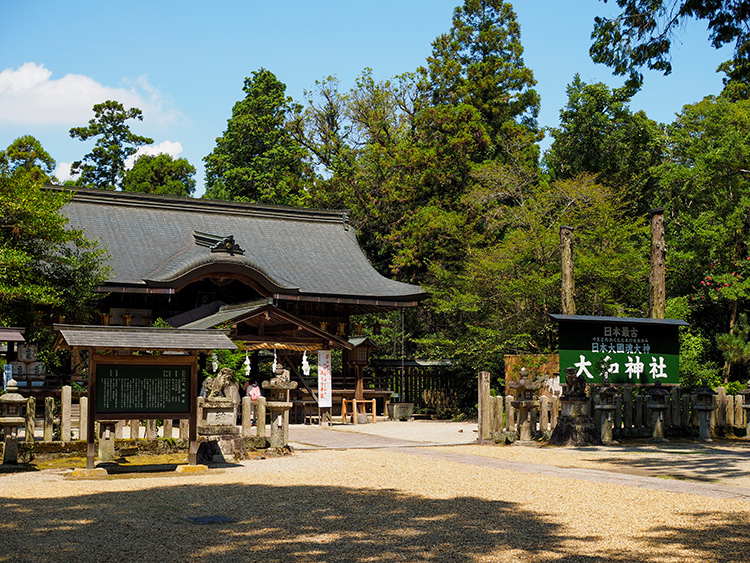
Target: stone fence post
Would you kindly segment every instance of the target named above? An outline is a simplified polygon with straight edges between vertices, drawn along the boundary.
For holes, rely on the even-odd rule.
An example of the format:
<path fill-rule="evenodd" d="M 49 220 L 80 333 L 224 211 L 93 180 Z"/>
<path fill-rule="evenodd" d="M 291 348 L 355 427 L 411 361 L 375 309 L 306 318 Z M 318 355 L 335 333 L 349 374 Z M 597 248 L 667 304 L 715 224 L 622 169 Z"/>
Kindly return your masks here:
<path fill-rule="evenodd" d="M 68 385 L 63 385 L 61 391 L 61 410 L 60 433 L 60 440 L 63 442 L 71 442 L 71 427 L 72 393 L 72 388 Z"/>
<path fill-rule="evenodd" d="M 490 380 L 490 372 L 486 371 L 482 371 L 478 373 L 478 427 L 479 440 L 488 440 L 491 435 L 491 425 Z"/>

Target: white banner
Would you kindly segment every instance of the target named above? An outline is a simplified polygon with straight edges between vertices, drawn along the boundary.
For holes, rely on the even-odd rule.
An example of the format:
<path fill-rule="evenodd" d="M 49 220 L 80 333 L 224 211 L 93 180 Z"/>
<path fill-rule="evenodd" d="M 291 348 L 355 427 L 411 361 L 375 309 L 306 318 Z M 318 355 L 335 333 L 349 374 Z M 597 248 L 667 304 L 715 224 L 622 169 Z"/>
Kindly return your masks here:
<path fill-rule="evenodd" d="M 3 386 L 1 387 L 6 391 L 8 382 L 13 378 L 12 368 L 12 364 L 4 364 L 3 367 Z"/>
<path fill-rule="evenodd" d="M 332 407 L 332 386 L 331 363 L 331 350 L 318 350 L 318 391 L 319 407 L 324 408 L 328 408 Z"/>

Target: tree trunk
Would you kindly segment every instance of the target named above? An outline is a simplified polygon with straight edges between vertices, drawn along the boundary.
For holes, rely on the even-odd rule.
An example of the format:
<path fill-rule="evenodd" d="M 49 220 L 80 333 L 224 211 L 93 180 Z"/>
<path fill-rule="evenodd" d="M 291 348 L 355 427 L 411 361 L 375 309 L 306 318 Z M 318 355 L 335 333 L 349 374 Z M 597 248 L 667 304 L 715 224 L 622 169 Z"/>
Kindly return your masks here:
<path fill-rule="evenodd" d="M 666 246 L 664 235 L 664 208 L 651 209 L 651 259 L 649 285 L 650 292 L 649 317 L 661 319 L 665 318 L 666 297 L 665 292 L 665 268 Z"/>
<path fill-rule="evenodd" d="M 733 300 L 731 307 L 731 312 L 729 328 L 729 333 L 732 334 L 737 321 L 738 309 L 738 300 Z M 729 378 L 731 366 L 730 360 L 725 360 L 723 371 L 724 382 L 726 385 L 729 381 Z"/>
<path fill-rule="evenodd" d="M 574 298 L 574 269 L 572 228 L 567 226 L 561 226 L 560 230 L 561 250 L 561 274 L 562 296 L 562 313 L 568 315 L 575 315 L 576 310 Z"/>

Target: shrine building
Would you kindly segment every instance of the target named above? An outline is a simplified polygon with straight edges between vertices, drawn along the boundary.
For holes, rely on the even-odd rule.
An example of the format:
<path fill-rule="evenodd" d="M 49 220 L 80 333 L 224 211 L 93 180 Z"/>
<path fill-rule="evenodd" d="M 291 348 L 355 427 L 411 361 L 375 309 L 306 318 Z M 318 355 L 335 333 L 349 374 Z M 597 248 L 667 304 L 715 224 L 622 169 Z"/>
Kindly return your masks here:
<path fill-rule="evenodd" d="M 272 350 L 294 356 L 324 348 L 342 348 L 345 375 L 354 371 L 355 328 L 351 324 L 352 315 L 384 312 L 416 306 L 428 296 L 420 287 L 391 280 L 377 273 L 361 250 L 346 211 L 308 209 L 85 189 L 78 189 L 63 210 L 73 228 L 83 229 L 85 236 L 109 250 L 110 279 L 96 290 L 103 295 L 99 305 L 99 323 L 104 325 L 149 326 L 159 317 L 176 327 L 208 328 L 218 326 L 231 326 L 231 337 L 249 351 Z M 290 358 L 290 365 L 299 365 L 296 358 Z"/>

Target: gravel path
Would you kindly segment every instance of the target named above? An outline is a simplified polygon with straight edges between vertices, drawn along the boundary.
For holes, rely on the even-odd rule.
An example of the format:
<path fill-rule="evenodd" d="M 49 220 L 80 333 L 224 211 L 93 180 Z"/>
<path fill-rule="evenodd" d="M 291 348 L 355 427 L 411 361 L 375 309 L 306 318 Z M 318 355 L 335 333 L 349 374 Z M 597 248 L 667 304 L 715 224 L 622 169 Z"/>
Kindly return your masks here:
<path fill-rule="evenodd" d="M 470 457 L 592 469 L 607 468 L 616 475 L 640 469 L 649 454 L 629 453 L 617 457 L 594 450 L 476 446 L 455 447 L 300 451 L 293 456 L 253 460 L 199 474 L 141 474 L 93 480 L 69 480 L 61 470 L 0 474 L 0 562 L 222 562 L 226 561 L 299 562 L 473 562 L 500 561 L 605 562 L 750 561 L 750 502 L 658 491 L 616 483 L 605 484 L 578 479 L 522 472 L 464 462 Z M 187 519 L 217 515 L 234 521 L 200 525 Z M 688 454 L 673 453 L 676 459 L 692 459 Z"/>

